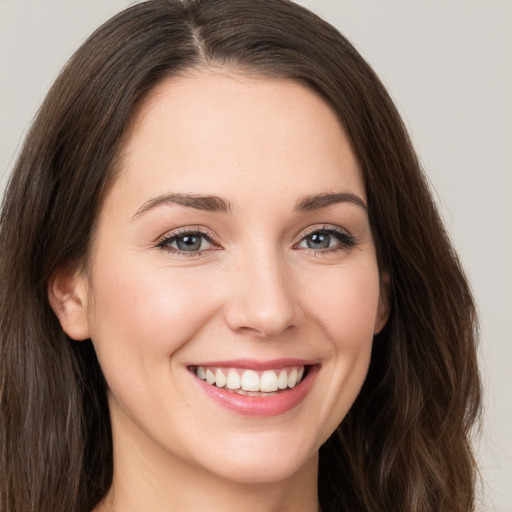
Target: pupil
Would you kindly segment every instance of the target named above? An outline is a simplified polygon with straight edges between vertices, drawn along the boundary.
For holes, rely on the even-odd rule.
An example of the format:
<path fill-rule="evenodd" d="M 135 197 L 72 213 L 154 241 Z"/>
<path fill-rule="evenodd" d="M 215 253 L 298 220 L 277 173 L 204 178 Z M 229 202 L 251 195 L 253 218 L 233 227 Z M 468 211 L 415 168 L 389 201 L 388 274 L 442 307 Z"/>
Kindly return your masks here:
<path fill-rule="evenodd" d="M 307 244 L 309 248 L 314 249 L 323 249 L 329 247 L 330 239 L 330 235 L 322 233 L 311 234 L 308 239 Z"/>
<path fill-rule="evenodd" d="M 197 236 L 191 235 L 186 235 L 177 239 L 177 245 L 180 250 L 188 251 L 192 251 L 199 250 L 201 243 L 201 238 Z"/>

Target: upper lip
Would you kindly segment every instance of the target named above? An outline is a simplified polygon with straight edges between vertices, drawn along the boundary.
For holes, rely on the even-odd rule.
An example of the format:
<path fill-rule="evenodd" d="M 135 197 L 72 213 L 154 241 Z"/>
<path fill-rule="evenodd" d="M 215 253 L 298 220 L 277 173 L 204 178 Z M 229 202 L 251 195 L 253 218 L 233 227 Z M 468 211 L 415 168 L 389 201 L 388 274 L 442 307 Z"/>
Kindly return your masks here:
<path fill-rule="evenodd" d="M 220 360 L 196 362 L 186 366 L 203 367 L 232 368 L 237 368 L 250 369 L 258 371 L 277 369 L 296 366 L 311 366 L 319 363 L 315 360 L 294 358 L 283 358 L 267 360 L 247 359 L 243 359 Z"/>

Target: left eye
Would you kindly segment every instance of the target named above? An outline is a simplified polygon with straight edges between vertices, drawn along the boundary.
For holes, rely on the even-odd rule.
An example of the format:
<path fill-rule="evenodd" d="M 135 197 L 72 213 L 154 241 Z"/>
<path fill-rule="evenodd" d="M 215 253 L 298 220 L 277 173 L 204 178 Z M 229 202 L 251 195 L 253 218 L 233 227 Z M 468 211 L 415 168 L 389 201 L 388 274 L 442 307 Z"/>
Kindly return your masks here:
<path fill-rule="evenodd" d="M 174 235 L 167 238 L 158 244 L 159 247 L 166 248 L 176 251 L 183 252 L 197 252 L 207 250 L 211 248 L 213 244 L 208 236 L 199 232 L 189 232 L 185 233 L 182 233 L 178 235 Z"/>
<path fill-rule="evenodd" d="M 353 240 L 351 236 L 347 234 L 338 232 L 334 230 L 319 230 L 306 235 L 297 245 L 298 248 L 305 248 L 313 250 L 324 250 L 328 249 L 348 247 L 353 245 Z"/>

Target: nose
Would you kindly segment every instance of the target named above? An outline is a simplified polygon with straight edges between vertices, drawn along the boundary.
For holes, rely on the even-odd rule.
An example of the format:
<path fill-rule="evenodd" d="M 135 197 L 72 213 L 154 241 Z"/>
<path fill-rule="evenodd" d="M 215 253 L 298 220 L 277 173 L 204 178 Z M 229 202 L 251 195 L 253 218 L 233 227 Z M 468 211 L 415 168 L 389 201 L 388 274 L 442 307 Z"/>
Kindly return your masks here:
<path fill-rule="evenodd" d="M 293 282 L 290 272 L 285 263 L 276 256 L 264 255 L 260 254 L 245 259 L 245 264 L 237 266 L 237 270 L 230 275 L 228 298 L 225 311 L 225 319 L 230 329 L 236 332 L 264 338 L 271 338 L 277 336 L 298 323 L 300 316 L 300 307 L 294 295 Z"/>

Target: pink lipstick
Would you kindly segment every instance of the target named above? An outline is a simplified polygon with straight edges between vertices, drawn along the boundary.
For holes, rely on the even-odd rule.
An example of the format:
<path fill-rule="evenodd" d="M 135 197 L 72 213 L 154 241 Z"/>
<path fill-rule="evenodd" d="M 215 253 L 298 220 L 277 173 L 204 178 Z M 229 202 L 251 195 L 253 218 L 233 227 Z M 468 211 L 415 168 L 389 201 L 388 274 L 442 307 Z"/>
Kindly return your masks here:
<path fill-rule="evenodd" d="M 227 361 L 211 361 L 187 366 L 189 371 L 194 374 L 196 382 L 208 397 L 220 405 L 238 414 L 265 417 L 283 414 L 300 404 L 307 395 L 320 368 L 319 364 L 315 361 L 299 359 L 282 359 L 265 361 L 238 359 Z"/>

